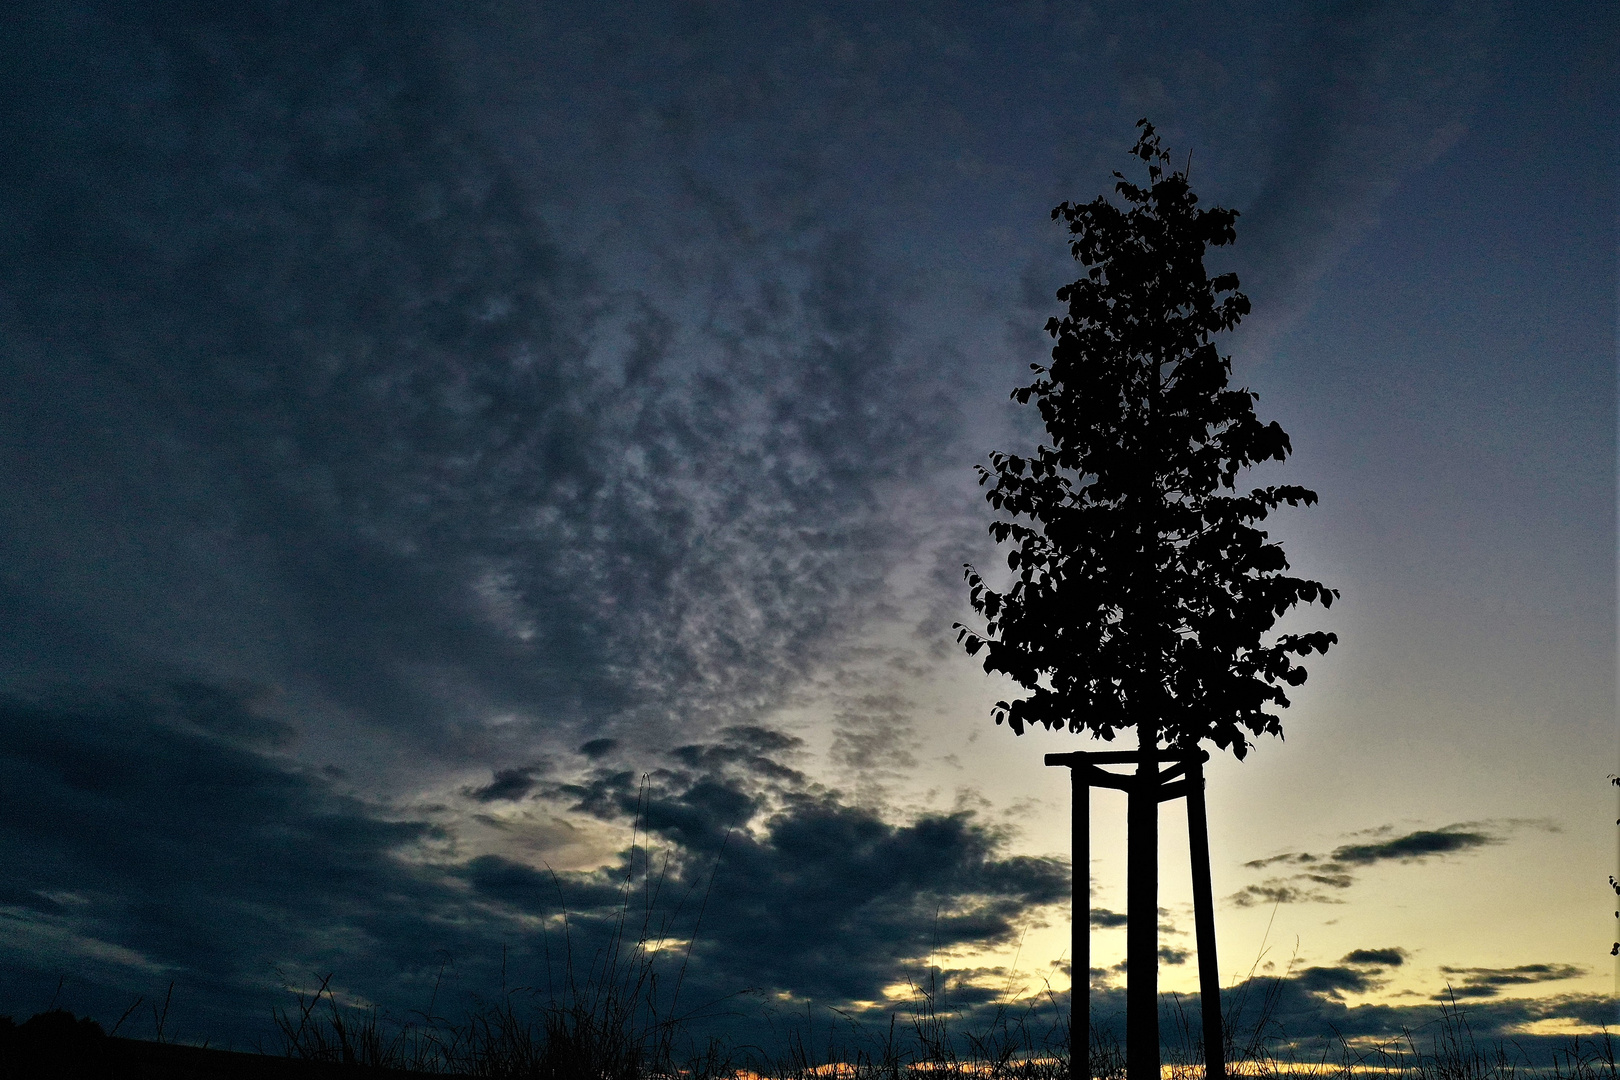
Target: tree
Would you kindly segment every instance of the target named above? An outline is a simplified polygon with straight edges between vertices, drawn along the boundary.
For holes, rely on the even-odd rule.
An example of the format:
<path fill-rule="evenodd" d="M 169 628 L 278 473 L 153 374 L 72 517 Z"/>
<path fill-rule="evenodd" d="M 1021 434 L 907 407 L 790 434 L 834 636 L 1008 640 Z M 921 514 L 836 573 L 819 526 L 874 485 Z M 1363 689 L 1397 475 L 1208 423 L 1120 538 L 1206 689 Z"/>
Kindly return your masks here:
<path fill-rule="evenodd" d="M 1056 292 L 1068 313 L 1046 324 L 1055 341 L 1049 366 L 1033 365 L 1034 381 L 1013 391 L 1012 399 L 1038 408 L 1049 441 L 1027 456 L 995 452 L 978 476 L 998 517 L 988 528 L 997 543 L 1010 543 L 1011 586 L 999 592 L 970 564 L 965 569 L 973 607 L 986 621 L 982 632 L 957 623 L 958 637 L 970 655 L 984 654 L 984 669 L 1011 677 L 1027 696 L 995 704 L 994 717 L 1020 735 L 1033 724 L 1109 739 L 1128 727 L 1137 735 L 1142 794 L 1131 793 L 1127 1056 L 1132 1076 L 1157 1078 L 1157 801 L 1146 780 L 1161 747 L 1192 752 L 1205 739 L 1243 759 L 1254 735 L 1282 733 L 1275 711 L 1290 704 L 1284 688 L 1302 685 L 1307 673 L 1295 660 L 1338 641 L 1333 633 L 1273 634 L 1276 620 L 1301 602 L 1329 605 L 1338 593 L 1315 581 L 1290 576 L 1284 551 L 1256 526 L 1281 505 L 1313 504 L 1316 493 L 1291 484 L 1237 491 L 1238 472 L 1261 462 L 1285 460 L 1292 446 L 1281 426 L 1257 419 L 1254 392 L 1230 388 L 1231 362 L 1211 342 L 1251 310 L 1232 273 L 1210 277 L 1203 266 L 1206 249 L 1234 241 L 1236 210 L 1199 207 L 1185 170 L 1173 171 L 1151 124 L 1144 120 L 1131 154 L 1146 166 L 1146 187 L 1115 173 L 1119 207 L 1103 196 L 1083 205 L 1061 203 L 1051 215 L 1067 224 L 1083 276 Z"/>

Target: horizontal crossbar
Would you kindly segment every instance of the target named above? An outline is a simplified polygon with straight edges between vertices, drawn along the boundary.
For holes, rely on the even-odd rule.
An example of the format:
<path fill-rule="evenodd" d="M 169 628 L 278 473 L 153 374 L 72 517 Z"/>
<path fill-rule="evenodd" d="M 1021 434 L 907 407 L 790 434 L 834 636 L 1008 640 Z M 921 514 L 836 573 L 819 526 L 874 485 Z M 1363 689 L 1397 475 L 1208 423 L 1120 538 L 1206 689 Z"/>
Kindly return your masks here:
<path fill-rule="evenodd" d="M 1134 776 L 1111 773 L 1094 766 L 1088 766 L 1086 772 L 1088 786 L 1111 788 L 1128 792 L 1137 786 L 1137 778 Z"/>
<path fill-rule="evenodd" d="M 1186 796 L 1193 790 L 1194 780 L 1186 779 L 1171 783 L 1162 785 L 1158 789 L 1157 798 L 1159 802 L 1167 801 Z"/>
<path fill-rule="evenodd" d="M 1082 764 L 1129 764 L 1141 762 L 1143 755 L 1135 751 L 1099 752 L 1078 751 L 1067 753 L 1049 753 L 1044 756 L 1045 765 L 1073 767 Z M 1160 762 L 1203 762 L 1209 760 L 1207 751 L 1196 750 L 1192 751 L 1158 751 L 1153 759 Z"/>
<path fill-rule="evenodd" d="M 1187 773 L 1194 762 L 1183 761 L 1157 773 L 1158 783 L 1163 784 Z"/>
<path fill-rule="evenodd" d="M 1087 766 L 1082 774 L 1088 786 L 1114 789 L 1128 792 L 1138 789 L 1142 780 L 1138 775 L 1113 773 L 1094 766 Z M 1163 777 L 1177 770 L 1167 770 L 1150 779 L 1150 784 L 1156 789 L 1158 801 L 1165 801 L 1184 796 L 1194 782 L 1191 778 L 1166 782 Z"/>

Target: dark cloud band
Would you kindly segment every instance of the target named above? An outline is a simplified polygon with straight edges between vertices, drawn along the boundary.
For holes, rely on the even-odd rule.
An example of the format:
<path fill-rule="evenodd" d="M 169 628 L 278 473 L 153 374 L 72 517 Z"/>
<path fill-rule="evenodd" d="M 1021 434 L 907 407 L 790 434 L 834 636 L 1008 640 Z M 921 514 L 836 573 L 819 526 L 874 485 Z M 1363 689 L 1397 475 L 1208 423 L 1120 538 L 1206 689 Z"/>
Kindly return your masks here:
<path fill-rule="evenodd" d="M 1341 903 L 1345 900 L 1335 895 L 1354 886 L 1357 872 L 1380 863 L 1421 863 L 1431 859 L 1443 858 L 1506 842 L 1504 835 L 1474 826 L 1454 825 L 1436 830 L 1419 830 L 1372 842 L 1341 845 L 1324 857 L 1304 852 L 1286 853 L 1244 863 L 1246 869 L 1292 872 L 1249 885 L 1227 898 L 1234 906 L 1247 907 L 1264 904 Z M 1525 822 L 1506 822 L 1508 829 Z M 1383 833 L 1393 831 L 1387 828 L 1376 831 Z"/>

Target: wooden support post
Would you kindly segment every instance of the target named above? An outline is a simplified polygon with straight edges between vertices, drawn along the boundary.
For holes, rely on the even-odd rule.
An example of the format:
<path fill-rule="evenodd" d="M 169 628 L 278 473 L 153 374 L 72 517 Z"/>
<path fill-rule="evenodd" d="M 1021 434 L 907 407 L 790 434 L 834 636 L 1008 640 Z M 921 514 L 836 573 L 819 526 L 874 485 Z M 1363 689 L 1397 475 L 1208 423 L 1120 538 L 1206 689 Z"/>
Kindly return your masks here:
<path fill-rule="evenodd" d="M 1089 867 L 1090 830 L 1089 823 L 1090 779 L 1091 766 L 1083 759 L 1071 769 L 1072 807 L 1071 995 L 1070 1055 L 1070 1080 L 1090 1080 L 1089 1059 L 1090 1026 Z"/>
<path fill-rule="evenodd" d="M 1122 786 L 1121 779 L 1090 764 L 1097 757 L 1107 761 L 1112 755 L 1093 755 L 1083 752 L 1045 754 L 1045 764 L 1050 767 L 1068 767 L 1071 771 L 1071 955 L 1070 1080 L 1090 1080 L 1089 1065 L 1090 1022 L 1089 859 L 1090 840 L 1089 811 L 1090 788 L 1095 780 L 1107 786 Z"/>
<path fill-rule="evenodd" d="M 1199 969 L 1201 1007 L 1206 1070 L 1206 1080 L 1225 1080 L 1224 1033 L 1220 1000 L 1220 979 L 1217 958 L 1207 820 L 1202 761 L 1190 764 L 1186 790 L 1195 922 L 1196 946 Z"/>

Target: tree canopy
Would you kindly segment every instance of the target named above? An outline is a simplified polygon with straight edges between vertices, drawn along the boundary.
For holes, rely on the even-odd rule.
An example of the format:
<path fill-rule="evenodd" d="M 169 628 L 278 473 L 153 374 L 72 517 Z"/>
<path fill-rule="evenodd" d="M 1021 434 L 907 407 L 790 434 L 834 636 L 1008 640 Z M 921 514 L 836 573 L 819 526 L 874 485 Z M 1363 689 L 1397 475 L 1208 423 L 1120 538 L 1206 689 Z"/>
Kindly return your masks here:
<path fill-rule="evenodd" d="M 1328 605 L 1340 594 L 1319 582 L 1290 576 L 1284 550 L 1256 525 L 1281 505 L 1313 504 L 1316 493 L 1292 484 L 1237 490 L 1238 473 L 1259 462 L 1284 460 L 1293 448 L 1281 426 L 1256 418 L 1257 393 L 1230 387 L 1231 361 L 1211 341 L 1250 312 L 1235 274 L 1206 274 L 1205 249 L 1233 243 L 1237 211 L 1199 206 L 1185 170 L 1175 172 L 1152 126 L 1143 120 L 1132 154 L 1147 168 L 1145 186 L 1114 173 L 1120 206 L 1103 196 L 1081 206 L 1064 202 L 1051 215 L 1067 223 L 1073 255 L 1087 270 L 1056 293 L 1068 312 L 1045 327 L 1055 341 L 1049 365 L 1032 364 L 1034 381 L 1013 391 L 1013 400 L 1038 408 L 1048 440 L 1026 456 L 994 451 L 978 476 L 998 517 L 988 529 L 998 543 L 1010 543 L 1011 587 L 997 592 L 971 564 L 965 568 L 972 606 L 986 621 L 982 632 L 957 623 L 959 641 L 992 672 L 1007 674 L 1029 694 L 995 704 L 994 717 L 1020 734 L 1034 723 L 1112 739 L 1121 728 L 1136 727 L 1143 742 L 1191 748 L 1204 738 L 1245 757 L 1251 735 L 1282 733 L 1275 709 L 1290 704 L 1285 691 L 1307 678 L 1297 659 L 1337 642 L 1334 633 L 1274 634 L 1277 619 L 1301 602 Z"/>

